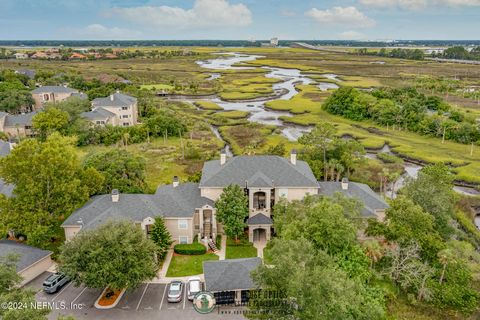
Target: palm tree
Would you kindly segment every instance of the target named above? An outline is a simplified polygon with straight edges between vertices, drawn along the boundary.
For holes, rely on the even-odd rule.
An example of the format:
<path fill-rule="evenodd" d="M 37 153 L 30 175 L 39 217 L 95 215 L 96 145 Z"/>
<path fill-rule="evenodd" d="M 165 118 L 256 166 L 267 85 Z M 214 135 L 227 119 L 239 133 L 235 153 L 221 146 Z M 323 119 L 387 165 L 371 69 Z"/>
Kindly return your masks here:
<path fill-rule="evenodd" d="M 344 166 L 339 162 L 338 162 L 335 167 L 335 169 L 337 173 L 336 177 L 336 181 L 339 182 L 340 180 L 340 178 L 342 174 L 345 170 Z"/>
<path fill-rule="evenodd" d="M 378 262 L 384 255 L 384 249 L 381 245 L 377 240 L 367 240 L 361 245 L 363 245 L 365 252 L 365 254 L 370 258 L 371 264 L 370 262 L 370 267 L 372 268 L 374 264 Z"/>
<path fill-rule="evenodd" d="M 330 159 L 327 164 L 328 168 L 330 172 L 330 181 L 334 181 L 335 177 L 335 171 L 337 164 L 339 164 L 338 160 L 334 159 Z"/>

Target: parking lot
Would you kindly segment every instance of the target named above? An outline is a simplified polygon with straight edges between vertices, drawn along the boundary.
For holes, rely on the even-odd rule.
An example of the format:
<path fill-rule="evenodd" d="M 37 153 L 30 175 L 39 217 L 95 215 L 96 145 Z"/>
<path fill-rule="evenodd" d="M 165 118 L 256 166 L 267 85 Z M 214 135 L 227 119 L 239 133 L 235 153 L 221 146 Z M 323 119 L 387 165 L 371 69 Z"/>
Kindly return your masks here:
<path fill-rule="evenodd" d="M 49 274 L 45 273 L 40 276 L 29 284 L 28 286 L 38 291 L 36 297 L 38 302 L 47 303 L 54 308 L 50 316 L 54 320 L 59 315 L 72 315 L 76 318 L 87 319 L 126 319 L 130 320 L 143 319 L 173 319 L 177 320 L 188 319 L 243 319 L 242 315 L 228 315 L 227 317 L 214 311 L 210 314 L 206 315 L 202 315 L 196 312 L 193 308 L 192 302 L 186 298 L 186 289 L 183 293 L 184 297 L 180 303 L 169 303 L 167 300 L 167 284 L 152 283 L 144 284 L 133 290 L 127 290 L 115 308 L 104 310 L 99 310 L 94 307 L 94 303 L 103 290 L 87 288 L 83 286 L 77 287 L 71 282 L 62 288 L 58 293 L 52 294 L 47 294 L 41 290 L 42 281 L 47 278 Z"/>

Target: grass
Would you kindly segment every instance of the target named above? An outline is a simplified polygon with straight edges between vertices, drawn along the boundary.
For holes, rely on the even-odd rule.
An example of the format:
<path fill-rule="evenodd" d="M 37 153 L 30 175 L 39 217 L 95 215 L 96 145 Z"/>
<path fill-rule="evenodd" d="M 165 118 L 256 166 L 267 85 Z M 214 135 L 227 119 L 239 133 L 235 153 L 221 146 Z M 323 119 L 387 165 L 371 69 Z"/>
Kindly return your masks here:
<path fill-rule="evenodd" d="M 215 117 L 224 117 L 230 119 L 241 119 L 246 118 L 248 117 L 250 113 L 246 111 L 233 110 L 231 111 L 225 111 L 217 112 L 212 115 Z"/>
<path fill-rule="evenodd" d="M 239 239 L 239 243 L 236 243 L 234 239 L 227 238 L 226 259 L 233 259 L 246 258 L 257 257 L 257 250 L 252 243 L 248 242 L 248 240 L 244 238 Z"/>
<path fill-rule="evenodd" d="M 212 253 L 208 253 L 203 255 L 180 255 L 174 254 L 170 263 L 166 276 L 169 277 L 178 277 L 198 275 L 203 273 L 203 261 L 218 260 L 219 258 L 218 256 Z"/>
<path fill-rule="evenodd" d="M 141 85 L 140 87 L 141 89 L 154 90 L 165 90 L 169 91 L 174 90 L 174 86 L 166 84 L 148 84 L 144 85 Z"/>
<path fill-rule="evenodd" d="M 198 107 L 204 110 L 222 110 L 224 109 L 217 104 L 213 102 L 209 101 L 196 101 L 195 104 Z"/>

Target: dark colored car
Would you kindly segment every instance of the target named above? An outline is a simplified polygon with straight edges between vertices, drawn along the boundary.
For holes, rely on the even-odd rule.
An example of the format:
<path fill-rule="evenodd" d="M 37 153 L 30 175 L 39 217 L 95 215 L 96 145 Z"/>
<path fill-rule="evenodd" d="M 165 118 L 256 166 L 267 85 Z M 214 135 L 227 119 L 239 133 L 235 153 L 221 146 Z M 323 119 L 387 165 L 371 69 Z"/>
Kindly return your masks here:
<path fill-rule="evenodd" d="M 69 282 L 70 282 L 70 279 L 62 273 L 55 273 L 51 275 L 43 282 L 43 289 L 46 293 L 50 293 L 50 294 L 54 293 L 58 291 L 65 285 Z"/>

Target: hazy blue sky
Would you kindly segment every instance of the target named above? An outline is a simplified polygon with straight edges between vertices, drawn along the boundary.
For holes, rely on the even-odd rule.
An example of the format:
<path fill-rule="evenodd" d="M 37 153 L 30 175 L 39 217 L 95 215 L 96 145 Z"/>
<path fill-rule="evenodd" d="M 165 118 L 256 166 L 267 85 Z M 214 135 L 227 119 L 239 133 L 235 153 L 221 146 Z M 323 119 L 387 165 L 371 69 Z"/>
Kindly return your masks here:
<path fill-rule="evenodd" d="M 0 0 L 0 39 L 196 39 L 265 39 L 276 36 L 282 39 L 480 39 L 480 0 L 346 0 L 336 1 L 314 0 L 96 0 Z"/>

